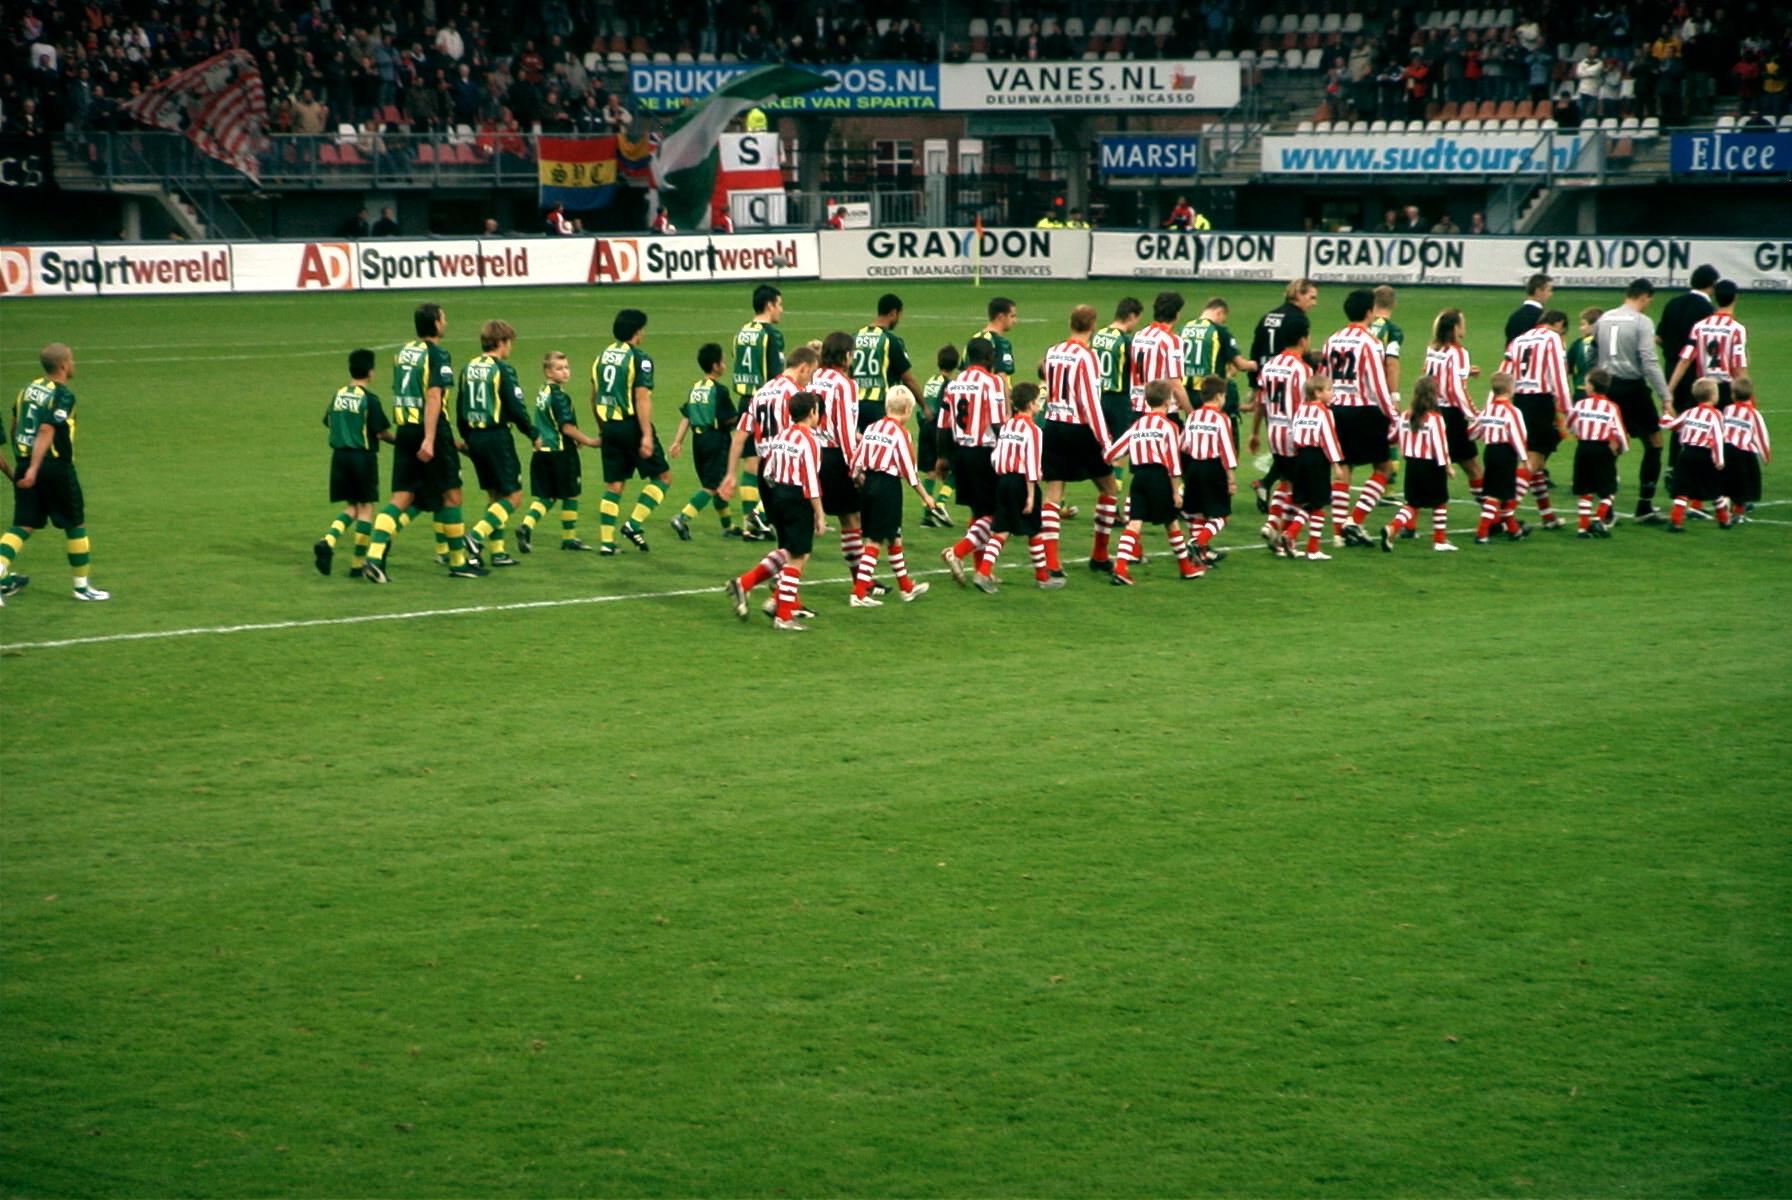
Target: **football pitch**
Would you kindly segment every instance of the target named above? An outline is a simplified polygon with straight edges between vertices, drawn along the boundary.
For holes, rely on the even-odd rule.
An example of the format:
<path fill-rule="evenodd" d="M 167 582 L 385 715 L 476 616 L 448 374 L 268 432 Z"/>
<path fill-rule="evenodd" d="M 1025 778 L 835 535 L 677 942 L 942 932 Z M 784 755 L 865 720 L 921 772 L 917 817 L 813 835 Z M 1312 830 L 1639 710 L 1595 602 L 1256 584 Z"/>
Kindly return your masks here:
<path fill-rule="evenodd" d="M 749 284 L 15 303 L 0 309 L 0 375 L 12 395 L 52 339 L 75 349 L 79 462 L 102 604 L 72 603 L 59 537 L 38 533 L 14 566 L 35 581 L 0 613 L 2 861 L 0 1191 L 8 1196 L 1743 1197 L 1792 1196 L 1791 532 L 1792 472 L 1774 461 L 1755 522 L 1727 532 L 1695 521 L 1683 537 L 1626 522 L 1605 542 L 1560 532 L 1434 555 L 1422 539 L 1315 563 L 1275 561 L 1257 544 L 1246 462 L 1224 564 L 1184 585 L 1158 534 L 1130 591 L 1073 564 L 1067 590 L 1036 592 L 1012 543 L 999 596 L 953 588 L 911 499 L 908 560 L 934 586 L 915 603 L 852 611 L 834 538 L 819 538 L 803 596 L 819 613 L 803 636 L 734 620 L 719 586 L 758 557 L 703 515 L 684 544 L 665 525 L 695 484 L 684 457 L 642 555 L 561 554 L 551 516 L 523 564 L 479 581 L 447 579 L 424 527 L 398 535 L 385 588 L 316 573 L 309 549 L 331 520 L 322 413 L 353 347 L 381 350 L 373 388 L 390 400 L 389 360 L 423 298 L 443 303 L 457 368 L 493 316 L 520 331 L 512 361 L 532 394 L 544 350 L 571 356 L 575 405 L 590 432 L 586 371 L 620 306 L 647 310 L 659 433 L 668 442 L 702 342 L 728 342 L 748 313 Z M 1069 307 L 1158 291 L 1150 281 L 902 284 L 903 333 L 923 379 L 938 345 L 977 333 L 989 295 L 1015 298 L 1021 377 L 1062 334 Z M 1461 306 L 1474 361 L 1490 374 L 1517 291 L 1403 289 L 1409 391 L 1433 313 Z M 1783 447 L 1792 441 L 1792 297 L 1742 297 L 1761 409 Z M 867 322 L 880 285 L 786 284 L 789 344 Z M 1180 283 L 1190 317 L 1217 290 L 1243 340 L 1280 286 Z M 1093 488 L 1080 486 L 1063 553 L 1088 554 Z M 1323 285 L 1314 330 L 1340 327 L 1344 286 Z M 587 454 L 583 535 L 597 535 L 597 460 Z M 1637 451 L 1622 460 L 1620 511 L 1633 505 Z M 1615 293 L 1557 293 L 1570 317 Z"/>

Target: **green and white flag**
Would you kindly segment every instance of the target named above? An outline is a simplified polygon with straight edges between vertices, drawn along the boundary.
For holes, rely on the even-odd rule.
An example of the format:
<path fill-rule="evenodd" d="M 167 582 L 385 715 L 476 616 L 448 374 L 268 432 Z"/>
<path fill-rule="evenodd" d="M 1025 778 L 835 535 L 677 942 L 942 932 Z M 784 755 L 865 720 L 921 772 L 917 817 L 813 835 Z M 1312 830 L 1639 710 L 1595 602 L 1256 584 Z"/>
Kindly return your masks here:
<path fill-rule="evenodd" d="M 717 168 L 719 140 L 732 120 L 770 98 L 803 93 L 832 85 L 831 78 L 805 69 L 781 65 L 769 65 L 741 74 L 684 110 L 669 126 L 652 160 L 657 203 L 676 227 L 685 230 L 707 229 Z"/>

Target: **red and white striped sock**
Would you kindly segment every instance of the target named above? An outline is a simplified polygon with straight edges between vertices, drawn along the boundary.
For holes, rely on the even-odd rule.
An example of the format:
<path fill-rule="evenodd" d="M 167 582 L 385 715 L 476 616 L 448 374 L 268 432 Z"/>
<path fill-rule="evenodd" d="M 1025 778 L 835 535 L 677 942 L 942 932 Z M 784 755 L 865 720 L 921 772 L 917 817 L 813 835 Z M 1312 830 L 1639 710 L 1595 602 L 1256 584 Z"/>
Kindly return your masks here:
<path fill-rule="evenodd" d="M 1043 581 L 1049 578 L 1047 543 L 1041 534 L 1028 539 L 1029 556 L 1035 575 L 1036 581 Z"/>
<path fill-rule="evenodd" d="M 1331 522 L 1333 536 L 1339 536 L 1350 514 L 1349 486 L 1347 482 L 1333 481 L 1331 493 Z"/>
<path fill-rule="evenodd" d="M 1609 524 L 1611 520 L 1613 497 L 1601 497 L 1596 515 L 1601 522 Z"/>
<path fill-rule="evenodd" d="M 1206 548 L 1213 538 L 1222 532 L 1228 522 L 1228 517 L 1217 517 L 1205 520 L 1195 532 L 1195 542 L 1202 548 Z"/>
<path fill-rule="evenodd" d="M 1702 512 L 1704 509 L 1704 501 L 1701 499 L 1691 499 L 1689 502 L 1691 507 L 1695 510 Z"/>
<path fill-rule="evenodd" d="M 1398 511 L 1388 527 L 1397 534 L 1408 528 L 1412 528 L 1415 523 L 1416 513 L 1414 508 L 1409 504 L 1404 504 Z"/>
<path fill-rule="evenodd" d="M 1112 532 L 1115 526 L 1118 504 L 1115 498 L 1103 495 L 1098 499 L 1093 520 L 1094 538 L 1091 557 L 1098 562 L 1109 559 Z"/>
<path fill-rule="evenodd" d="M 1556 519 L 1550 497 L 1547 478 L 1540 472 L 1532 477 L 1530 487 L 1540 518 L 1546 521 Z"/>
<path fill-rule="evenodd" d="M 1273 524 L 1279 524 L 1285 517 L 1290 504 L 1289 497 L 1290 489 L 1288 484 L 1284 481 L 1279 481 L 1272 492 L 1269 501 L 1268 521 Z"/>
<path fill-rule="evenodd" d="M 1481 516 L 1477 527 L 1476 538 L 1481 539 L 1489 537 L 1493 527 L 1499 518 L 1500 502 L 1492 497 L 1484 497 L 1481 501 Z"/>
<path fill-rule="evenodd" d="M 1046 501 L 1041 507 L 1041 528 L 1039 536 L 1049 544 L 1048 557 L 1056 558 L 1056 545 L 1059 540 L 1061 532 L 1062 505 Z"/>
<path fill-rule="evenodd" d="M 968 560 L 973 558 L 985 543 L 992 523 L 992 518 L 982 517 L 975 520 L 967 527 L 965 535 L 953 546 L 952 551 L 955 557 Z"/>
<path fill-rule="evenodd" d="M 915 585 L 907 571 L 902 543 L 898 540 L 890 543 L 888 549 L 888 559 L 890 568 L 895 576 L 900 590 L 904 593 L 912 592 Z"/>
<path fill-rule="evenodd" d="M 1720 497 L 1715 501 L 1716 518 L 1720 527 L 1729 525 L 1731 519 L 1731 503 L 1727 497 Z"/>
<path fill-rule="evenodd" d="M 1433 539 L 1435 543 L 1442 543 L 1447 541 L 1448 510 L 1446 506 L 1439 506 L 1433 509 Z"/>
<path fill-rule="evenodd" d="M 1315 511 L 1311 516 L 1308 523 L 1307 554 L 1319 553 L 1320 544 L 1326 522 L 1326 514 L 1322 511 Z"/>
<path fill-rule="evenodd" d="M 856 567 L 854 578 L 853 595 L 861 599 L 867 597 L 873 585 L 876 565 L 880 549 L 874 544 L 869 544 L 864 547 Z"/>
<path fill-rule="evenodd" d="M 1671 513 L 1671 524 L 1677 527 L 1683 526 L 1688 502 L 1687 498 L 1683 496 L 1675 496 Z"/>
<path fill-rule="evenodd" d="M 1508 532 L 1515 534 L 1519 533 L 1520 526 L 1516 516 L 1518 504 L 1517 498 L 1504 503 L 1501 508 L 1501 514 L 1504 525 Z"/>
<path fill-rule="evenodd" d="M 1299 531 L 1308 523 L 1311 515 L 1306 511 L 1293 504 L 1289 503 L 1286 507 L 1286 514 L 1279 531 L 1286 536 L 1298 536 Z"/>
<path fill-rule="evenodd" d="M 1481 480 L 1472 480 L 1469 484 L 1469 490 L 1472 498 L 1478 505 L 1483 501 L 1483 485 Z"/>
<path fill-rule="evenodd" d="M 1195 573 L 1195 567 L 1190 555 L 1188 539 L 1179 527 L 1172 525 L 1165 529 L 1171 548 L 1178 562 L 1180 574 L 1186 577 Z"/>
<path fill-rule="evenodd" d="M 850 572 L 855 571 L 864 547 L 860 528 L 843 526 L 840 531 L 841 552 Z"/>
<path fill-rule="evenodd" d="M 743 590 L 750 591 L 759 584 L 774 577 L 788 560 L 788 553 L 780 548 L 771 552 L 753 569 L 739 577 L 738 581 Z"/>
<path fill-rule="evenodd" d="M 993 567 L 999 556 L 1008 534 L 992 534 L 982 549 L 976 567 L 977 573 L 986 576 L 992 575 Z"/>
<path fill-rule="evenodd" d="M 1578 498 L 1577 506 L 1578 514 L 1578 526 L 1581 531 L 1588 531 L 1593 514 L 1593 497 L 1589 495 L 1583 495 Z"/>
<path fill-rule="evenodd" d="M 1379 473 L 1372 473 L 1368 480 L 1360 490 L 1356 504 L 1351 513 L 1350 522 L 1359 526 L 1363 524 L 1377 505 L 1385 491 L 1387 480 L 1385 476 Z"/>
<path fill-rule="evenodd" d="M 1142 557 L 1142 552 L 1139 537 L 1134 531 L 1129 528 L 1123 530 L 1120 535 L 1116 559 L 1123 562 L 1138 562 Z"/>
<path fill-rule="evenodd" d="M 798 604 L 798 592 L 801 572 L 799 567 L 792 565 L 785 565 L 779 573 L 776 596 L 777 600 L 777 619 L 787 621 L 792 620 Z"/>

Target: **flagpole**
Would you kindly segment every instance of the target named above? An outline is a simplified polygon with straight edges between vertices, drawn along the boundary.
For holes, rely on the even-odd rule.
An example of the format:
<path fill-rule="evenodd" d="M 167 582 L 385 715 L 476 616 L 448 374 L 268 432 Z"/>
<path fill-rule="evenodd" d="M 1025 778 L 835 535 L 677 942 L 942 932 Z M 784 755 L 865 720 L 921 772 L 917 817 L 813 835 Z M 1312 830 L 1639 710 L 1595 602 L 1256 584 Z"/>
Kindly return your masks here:
<path fill-rule="evenodd" d="M 974 270 L 974 287 L 981 287 L 981 241 L 983 229 L 980 211 L 974 218 L 974 241 L 975 245 Z"/>

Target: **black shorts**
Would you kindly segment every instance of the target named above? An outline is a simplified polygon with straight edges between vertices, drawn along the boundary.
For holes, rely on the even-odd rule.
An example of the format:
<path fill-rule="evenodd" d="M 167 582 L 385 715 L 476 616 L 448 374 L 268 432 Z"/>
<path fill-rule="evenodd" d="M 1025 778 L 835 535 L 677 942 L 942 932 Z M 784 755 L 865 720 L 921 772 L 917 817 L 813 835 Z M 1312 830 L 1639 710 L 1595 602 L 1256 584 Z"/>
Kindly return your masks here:
<path fill-rule="evenodd" d="M 1704 447 L 1687 446 L 1683 444 L 1675 461 L 1672 492 L 1674 496 L 1711 502 L 1724 494 L 1721 475 L 1710 450 Z"/>
<path fill-rule="evenodd" d="M 1503 442 L 1486 446 L 1484 452 L 1482 488 L 1484 498 L 1491 498 L 1504 502 L 1516 500 L 1518 495 L 1516 477 L 1519 466 L 1519 457 L 1515 449 Z"/>
<path fill-rule="evenodd" d="M 1261 481 L 1266 488 L 1277 481 L 1292 482 L 1297 461 L 1297 456 L 1283 455 L 1271 452 L 1271 468 Z"/>
<path fill-rule="evenodd" d="M 1575 495 L 1606 497 L 1616 495 L 1618 481 L 1617 458 L 1607 440 L 1578 441 L 1575 451 L 1572 480 L 1572 490 Z"/>
<path fill-rule="evenodd" d="M 1042 458 L 1043 478 L 1052 481 L 1075 482 L 1112 476 L 1112 467 L 1107 463 L 1093 430 L 1087 426 L 1074 423 L 1048 420 L 1042 423 Z"/>
<path fill-rule="evenodd" d="M 14 525 L 26 529 L 40 529 L 49 524 L 66 531 L 84 526 L 84 498 L 75 467 L 60 460 L 47 458 L 41 462 L 33 487 L 28 488 L 14 487 Z M 17 471 L 21 477 L 28 466 L 28 458 L 19 464 Z"/>
<path fill-rule="evenodd" d="M 1331 503 L 1333 465 L 1319 447 L 1302 447 L 1292 461 L 1292 470 L 1288 477 L 1294 505 L 1310 513 L 1326 511 Z"/>
<path fill-rule="evenodd" d="M 531 494 L 533 498 L 548 501 L 561 501 L 581 496 L 581 461 L 576 447 L 552 451 L 537 451 L 532 455 L 530 469 Z"/>
<path fill-rule="evenodd" d="M 743 462 L 750 459 L 755 460 L 759 457 L 756 440 L 749 434 L 743 441 L 740 458 Z"/>
<path fill-rule="evenodd" d="M 957 503 L 969 510 L 973 519 L 993 516 L 995 500 L 995 475 L 992 464 L 992 448 L 957 446 L 955 450 L 954 471 Z"/>
<path fill-rule="evenodd" d="M 992 532 L 1032 538 L 1041 533 L 1042 492 L 1038 485 L 1028 481 L 1021 473 L 1002 473 L 995 477 L 995 500 Z M 1030 494 L 1032 500 L 1031 511 L 1023 511 Z"/>
<path fill-rule="evenodd" d="M 1138 415 L 1132 407 L 1128 393 L 1123 391 L 1117 392 L 1105 391 L 1101 393 L 1100 404 L 1110 440 L 1117 440 L 1137 419 Z"/>
<path fill-rule="evenodd" d="M 1722 472 L 1723 493 L 1736 505 L 1757 503 L 1761 496 L 1761 470 L 1758 455 L 1754 452 L 1726 446 L 1725 455 L 1725 465 Z"/>
<path fill-rule="evenodd" d="M 881 395 L 876 399 L 872 400 L 860 399 L 857 420 L 857 428 L 861 433 L 876 421 L 884 418 L 886 406 L 885 401 Z"/>
<path fill-rule="evenodd" d="M 1352 467 L 1391 461 L 1389 420 L 1379 407 L 1372 405 L 1334 405 L 1330 406 L 1345 464 Z"/>
<path fill-rule="evenodd" d="M 1462 410 L 1453 406 L 1440 408 L 1445 427 L 1448 456 L 1452 464 L 1461 464 L 1477 458 L 1480 448 L 1470 435 L 1470 421 Z"/>
<path fill-rule="evenodd" d="M 473 464 L 480 489 L 507 496 L 521 491 L 521 469 L 510 429 L 503 427 L 493 429 L 471 430 L 467 438 L 467 457 Z"/>
<path fill-rule="evenodd" d="M 691 449 L 692 462 L 701 488 L 713 490 L 719 486 L 725 477 L 731 439 L 727 432 L 717 429 L 710 429 L 692 434 Z"/>
<path fill-rule="evenodd" d="M 834 446 L 822 449 L 819 472 L 824 513 L 833 516 L 860 513 L 860 498 L 858 489 L 852 480 L 843 452 Z"/>
<path fill-rule="evenodd" d="M 1405 460 L 1404 500 L 1407 504 L 1418 510 L 1434 509 L 1448 503 L 1449 497 L 1447 468 L 1439 465 L 1432 459 Z"/>
<path fill-rule="evenodd" d="M 1128 520 L 1137 520 L 1149 525 L 1163 525 L 1177 519 L 1179 514 L 1169 472 L 1158 463 L 1134 464 L 1128 495 Z"/>
<path fill-rule="evenodd" d="M 656 432 L 652 433 L 651 454 L 643 459 L 639 454 L 639 445 L 643 435 L 638 420 L 631 416 L 602 424 L 600 434 L 603 477 L 606 484 L 624 482 L 636 477 L 653 478 L 668 473 L 669 467 Z"/>
<path fill-rule="evenodd" d="M 801 488 L 791 485 L 774 483 L 768 485 L 764 492 L 764 507 L 777 534 L 778 546 L 793 557 L 810 554 L 813 550 L 814 528 L 814 514 L 811 502 L 804 496 Z"/>
<path fill-rule="evenodd" d="M 923 418 L 920 423 L 916 441 L 916 459 L 919 470 L 924 474 L 934 471 L 940 455 L 938 447 L 938 427 Z"/>
<path fill-rule="evenodd" d="M 1606 395 L 1619 409 L 1625 430 L 1631 440 L 1640 440 L 1660 430 L 1659 411 L 1652 392 L 1646 381 L 1613 378 Z"/>
<path fill-rule="evenodd" d="M 330 470 L 330 501 L 347 504 L 365 504 L 380 501 L 377 452 L 369 449 L 337 448 L 333 450 Z"/>
<path fill-rule="evenodd" d="M 887 543 L 900 539 L 903 504 L 904 484 L 895 476 L 881 471 L 867 471 L 859 491 L 862 536 L 870 542 Z"/>
<path fill-rule="evenodd" d="M 1208 519 L 1227 518 L 1232 514 L 1232 500 L 1225 467 L 1219 459 L 1207 459 L 1195 460 L 1185 457 L 1183 461 L 1184 487 L 1181 509 L 1184 513 L 1199 514 Z"/>
<path fill-rule="evenodd" d="M 438 428 L 431 459 L 426 463 L 416 456 L 423 440 L 420 426 L 405 425 L 397 431 L 392 474 L 392 493 L 411 493 L 419 507 L 432 511 L 440 505 L 443 493 L 461 488 L 460 459 L 450 430 L 444 425 Z"/>
<path fill-rule="evenodd" d="M 1517 394 L 1513 397 L 1514 405 L 1525 419 L 1527 451 L 1547 456 L 1553 453 L 1563 439 L 1557 422 L 1558 412 L 1554 396 L 1538 394 Z"/>

